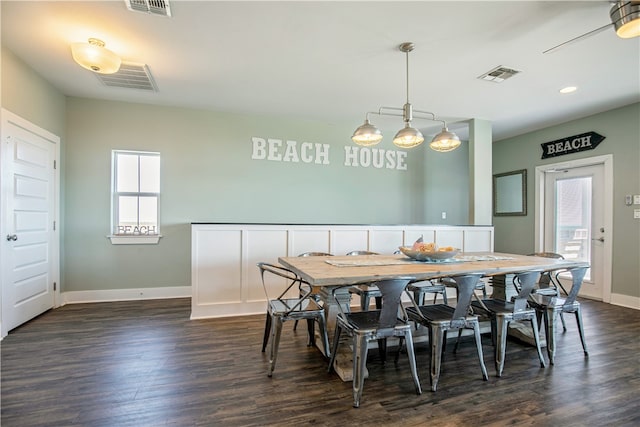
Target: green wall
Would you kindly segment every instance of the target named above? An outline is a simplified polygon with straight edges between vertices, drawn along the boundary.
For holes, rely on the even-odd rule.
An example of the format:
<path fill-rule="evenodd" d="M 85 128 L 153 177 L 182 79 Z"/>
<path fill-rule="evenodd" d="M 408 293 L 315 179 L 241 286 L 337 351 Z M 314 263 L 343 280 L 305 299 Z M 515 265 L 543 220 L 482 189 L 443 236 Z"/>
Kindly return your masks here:
<path fill-rule="evenodd" d="M 425 144 L 407 153 L 407 171 L 344 166 L 344 146 L 353 146 L 350 137 L 354 124 L 330 124 L 263 116 L 247 116 L 207 111 L 72 98 L 67 99 L 66 225 L 66 273 L 63 287 L 64 291 L 171 286 L 186 286 L 190 284 L 190 222 L 231 222 L 395 224 L 428 223 L 465 224 L 468 217 L 468 184 L 466 147 L 452 155 L 432 152 Z M 158 245 L 113 246 L 105 236 L 109 233 L 110 209 L 110 163 L 112 149 L 148 150 L 161 152 L 161 233 L 163 237 Z M 252 160 L 252 137 L 273 138 L 330 145 L 329 165 Z M 388 137 L 378 148 L 394 149 Z M 439 219 L 441 211 L 448 211 L 447 221 Z M 461 170 L 459 176 L 451 177 L 450 170 Z"/>
<path fill-rule="evenodd" d="M 493 143 L 493 173 L 498 173 L 527 168 L 527 197 L 528 215 L 520 217 L 494 217 L 495 235 L 495 249 L 499 251 L 526 254 L 534 251 L 534 216 L 535 197 L 534 186 L 535 166 L 609 154 L 613 155 L 614 176 L 613 237 L 613 264 L 612 293 L 640 297 L 640 220 L 633 219 L 633 209 L 639 206 L 625 206 L 624 196 L 630 194 L 640 194 L 640 104 L 636 103 L 628 106 Z M 541 160 L 541 143 L 555 140 L 593 130 L 607 138 L 594 150 Z"/>

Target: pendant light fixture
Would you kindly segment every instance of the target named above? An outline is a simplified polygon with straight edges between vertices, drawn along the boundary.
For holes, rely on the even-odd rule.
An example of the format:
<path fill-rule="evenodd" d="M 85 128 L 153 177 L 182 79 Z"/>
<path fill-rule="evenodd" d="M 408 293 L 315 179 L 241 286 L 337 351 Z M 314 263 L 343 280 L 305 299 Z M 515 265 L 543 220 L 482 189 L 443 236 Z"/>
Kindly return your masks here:
<path fill-rule="evenodd" d="M 424 140 L 422 133 L 416 128 L 412 127 L 412 121 L 415 113 L 418 118 L 441 122 L 443 125 L 442 131 L 436 135 L 430 143 L 430 147 L 436 151 L 444 152 L 453 150 L 460 145 L 460 141 L 457 135 L 447 129 L 446 122 L 436 118 L 435 114 L 427 111 L 419 110 L 414 110 L 409 100 L 409 52 L 413 51 L 415 45 L 410 42 L 406 42 L 399 45 L 399 50 L 406 54 L 406 102 L 402 108 L 396 107 L 380 107 L 377 112 L 367 112 L 364 124 L 358 127 L 353 134 L 352 139 L 356 144 L 363 146 L 371 146 L 379 143 L 383 137 L 381 131 L 374 125 L 370 123 L 369 114 L 396 116 L 402 117 L 405 124 L 404 128 L 400 129 L 393 139 L 393 143 L 400 148 L 408 149 L 420 145 Z M 418 117 L 422 115 L 428 115 L 428 117 Z"/>
<path fill-rule="evenodd" d="M 610 17 L 617 35 L 621 38 L 631 38 L 640 36 L 640 1 L 617 1 L 610 11 Z"/>
<path fill-rule="evenodd" d="M 111 51 L 105 48 L 105 43 L 101 40 L 94 38 L 89 38 L 87 43 L 73 43 L 71 47 L 73 59 L 82 67 L 94 72 L 102 74 L 111 74 L 115 73 L 119 70 L 121 63 L 121 58 Z"/>

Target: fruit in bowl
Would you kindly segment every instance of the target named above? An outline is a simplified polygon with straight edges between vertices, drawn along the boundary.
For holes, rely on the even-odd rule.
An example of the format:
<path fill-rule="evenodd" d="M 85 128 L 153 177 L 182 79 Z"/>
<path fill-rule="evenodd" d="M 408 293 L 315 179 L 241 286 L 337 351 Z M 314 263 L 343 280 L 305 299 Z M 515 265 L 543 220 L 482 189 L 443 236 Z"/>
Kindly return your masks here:
<path fill-rule="evenodd" d="M 411 248 L 407 247 L 399 247 L 400 251 L 405 255 L 413 259 L 420 261 L 442 261 L 450 259 L 459 253 L 459 249 L 449 246 L 443 247 L 439 247 L 434 243 L 416 242 Z"/>

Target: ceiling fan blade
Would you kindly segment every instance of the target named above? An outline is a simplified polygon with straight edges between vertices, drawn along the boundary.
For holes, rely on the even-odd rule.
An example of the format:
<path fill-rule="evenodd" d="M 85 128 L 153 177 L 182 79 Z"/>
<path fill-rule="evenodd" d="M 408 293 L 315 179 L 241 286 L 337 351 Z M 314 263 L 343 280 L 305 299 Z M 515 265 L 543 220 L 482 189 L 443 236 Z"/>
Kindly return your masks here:
<path fill-rule="evenodd" d="M 614 24 L 610 23 L 606 25 L 576 37 L 544 51 L 543 54 L 546 54 L 554 52 L 559 49 L 568 45 L 572 44 L 576 42 L 594 35 L 612 26 Z"/>

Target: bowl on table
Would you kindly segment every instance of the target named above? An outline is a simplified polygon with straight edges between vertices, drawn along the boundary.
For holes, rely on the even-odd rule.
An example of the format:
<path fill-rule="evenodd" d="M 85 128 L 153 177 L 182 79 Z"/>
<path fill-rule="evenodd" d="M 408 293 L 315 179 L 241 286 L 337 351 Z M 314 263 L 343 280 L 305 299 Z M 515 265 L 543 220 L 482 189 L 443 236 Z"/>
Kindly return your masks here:
<path fill-rule="evenodd" d="M 446 251 L 441 251 L 441 250 L 429 252 L 427 251 L 415 250 L 410 247 L 402 247 L 402 246 L 398 248 L 403 254 L 415 260 L 420 261 L 440 262 L 450 260 L 458 254 L 460 250 L 456 248 Z"/>

